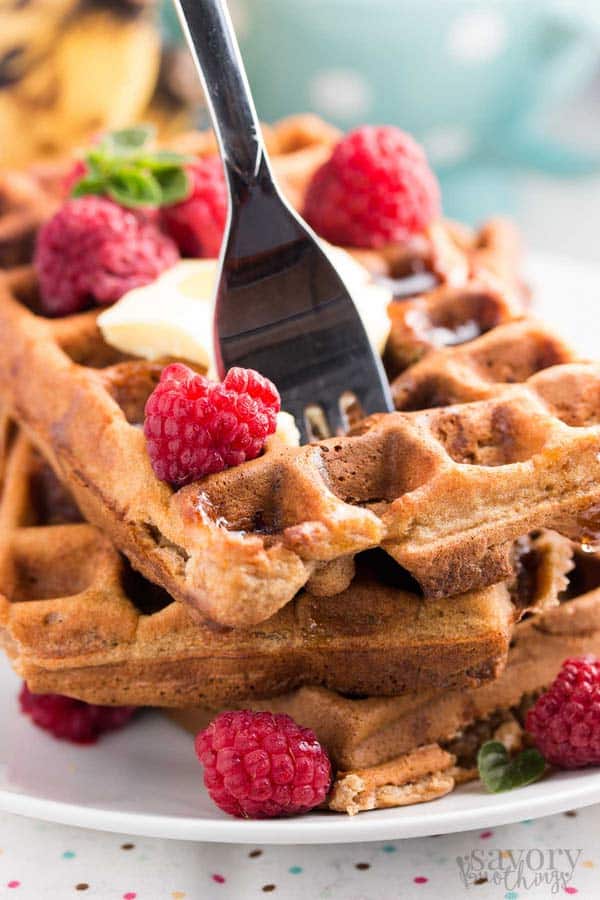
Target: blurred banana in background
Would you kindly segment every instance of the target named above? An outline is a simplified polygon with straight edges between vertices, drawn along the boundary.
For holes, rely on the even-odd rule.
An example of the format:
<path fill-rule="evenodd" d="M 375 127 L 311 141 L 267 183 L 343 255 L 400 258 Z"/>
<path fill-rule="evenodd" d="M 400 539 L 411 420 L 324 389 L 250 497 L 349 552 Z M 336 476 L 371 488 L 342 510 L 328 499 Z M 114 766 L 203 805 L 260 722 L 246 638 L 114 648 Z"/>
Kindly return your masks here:
<path fill-rule="evenodd" d="M 143 117 L 153 119 L 153 114 L 145 115 L 157 85 L 161 60 L 160 37 L 155 21 L 153 0 L 0 0 L 0 166 L 21 167 L 40 157 L 59 154 L 72 146 L 86 142 L 93 133 L 130 124 Z"/>

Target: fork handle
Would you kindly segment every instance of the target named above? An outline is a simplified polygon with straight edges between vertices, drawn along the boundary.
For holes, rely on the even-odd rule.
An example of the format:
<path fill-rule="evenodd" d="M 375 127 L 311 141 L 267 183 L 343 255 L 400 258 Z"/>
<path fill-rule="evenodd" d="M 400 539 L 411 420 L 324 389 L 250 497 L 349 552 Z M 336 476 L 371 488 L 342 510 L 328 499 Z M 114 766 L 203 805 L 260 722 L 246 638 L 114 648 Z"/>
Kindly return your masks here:
<path fill-rule="evenodd" d="M 238 193 L 246 187 L 271 178 L 260 127 L 231 19 L 224 0 L 173 0 L 203 85 L 231 191 Z"/>

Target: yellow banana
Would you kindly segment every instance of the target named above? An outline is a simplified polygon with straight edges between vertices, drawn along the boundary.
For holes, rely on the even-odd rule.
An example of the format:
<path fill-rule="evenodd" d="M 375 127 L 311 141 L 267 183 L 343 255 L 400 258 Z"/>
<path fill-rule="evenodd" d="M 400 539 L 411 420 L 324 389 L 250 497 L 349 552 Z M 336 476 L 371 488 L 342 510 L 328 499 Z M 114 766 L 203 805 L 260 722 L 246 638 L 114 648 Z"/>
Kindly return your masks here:
<path fill-rule="evenodd" d="M 105 11 L 92 11 L 76 15 L 62 26 L 57 39 L 55 22 L 52 50 L 26 67 L 20 77 L 0 90 L 0 166 L 21 166 L 40 156 L 64 151 L 74 144 L 83 143 L 94 132 L 129 124 L 141 116 L 153 92 L 157 79 L 160 56 L 159 36 L 153 25 L 143 17 L 127 20 Z M 60 0 L 63 6 L 68 6 L 68 0 Z M 5 13 L 0 11 L 3 21 Z"/>

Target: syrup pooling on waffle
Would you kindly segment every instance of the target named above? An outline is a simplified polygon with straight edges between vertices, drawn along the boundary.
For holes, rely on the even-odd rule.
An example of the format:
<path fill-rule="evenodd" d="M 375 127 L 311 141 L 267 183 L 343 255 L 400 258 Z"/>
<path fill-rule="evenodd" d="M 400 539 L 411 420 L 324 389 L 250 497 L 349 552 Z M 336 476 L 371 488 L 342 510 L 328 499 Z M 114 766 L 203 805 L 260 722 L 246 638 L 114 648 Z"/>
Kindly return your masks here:
<path fill-rule="evenodd" d="M 390 285 L 395 298 L 388 308 L 391 321 L 391 329 L 385 356 L 387 370 L 392 379 L 432 350 L 464 343 L 522 315 L 526 304 L 526 291 L 520 280 L 520 254 L 515 229 L 509 222 L 497 218 L 485 224 L 478 232 L 470 233 L 451 223 L 437 223 L 429 229 L 428 239 L 418 252 L 403 247 L 402 255 L 396 248 L 395 257 L 388 251 L 383 254 L 387 264 L 387 277 L 384 282 Z"/>
<path fill-rule="evenodd" d="M 4 596 L 0 602 L 0 625 L 6 647 L 15 665 L 34 691 L 74 695 L 90 702 L 164 705 L 217 704 L 289 690 L 301 684 L 323 684 L 344 692 L 395 695 L 408 690 L 479 684 L 495 676 L 503 666 L 517 610 L 504 584 L 455 599 L 450 607 L 439 601 L 426 604 L 403 584 L 395 583 L 396 570 L 376 560 L 363 564 L 360 576 L 344 594 L 321 601 L 303 593 L 263 626 L 245 631 L 220 631 L 199 627 L 179 605 L 135 573 L 102 534 L 81 520 L 73 503 L 41 458 L 21 435 L 13 443 L 1 505 L 0 580 Z M 541 584 L 531 592 L 542 603 Z"/>
<path fill-rule="evenodd" d="M 201 614 L 225 625 L 249 625 L 268 618 L 306 585 L 312 593 L 333 594 L 345 589 L 352 578 L 351 558 L 361 551 L 380 545 L 418 580 L 427 596 L 450 596 L 494 583 L 511 575 L 510 550 L 513 541 L 534 528 L 554 527 L 574 535 L 586 510 L 600 502 L 599 461 L 600 369 L 590 364 L 554 366 L 486 401 L 413 413 L 397 413 L 377 419 L 356 436 L 328 440 L 307 447 L 276 449 L 258 459 L 175 492 L 153 477 L 140 431 L 115 386 L 114 370 L 78 366 L 57 346 L 53 323 L 30 314 L 6 289 L 0 305 L 1 336 L 0 379 L 6 401 L 60 471 L 87 518 L 104 529 L 141 572 Z M 138 371 L 143 362 L 119 363 L 119 384 L 127 390 L 129 365 Z M 582 397 L 588 398 L 583 422 Z"/>

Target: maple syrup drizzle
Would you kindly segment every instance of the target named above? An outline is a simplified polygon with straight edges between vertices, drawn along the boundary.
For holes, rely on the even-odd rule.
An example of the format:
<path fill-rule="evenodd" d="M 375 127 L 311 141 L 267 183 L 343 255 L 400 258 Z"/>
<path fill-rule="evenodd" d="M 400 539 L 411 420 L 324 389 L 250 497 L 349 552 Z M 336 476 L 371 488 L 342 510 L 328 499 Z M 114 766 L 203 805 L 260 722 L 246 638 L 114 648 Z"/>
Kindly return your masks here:
<path fill-rule="evenodd" d="M 595 504 L 584 511 L 577 516 L 577 533 L 576 538 L 579 542 L 581 551 L 586 554 L 591 554 L 600 552 L 600 504 Z"/>

